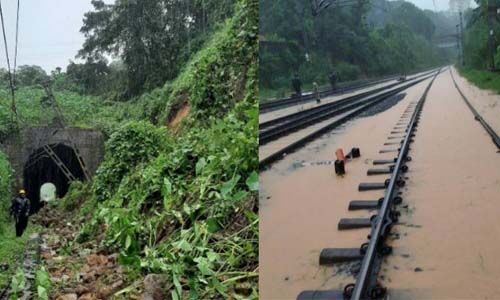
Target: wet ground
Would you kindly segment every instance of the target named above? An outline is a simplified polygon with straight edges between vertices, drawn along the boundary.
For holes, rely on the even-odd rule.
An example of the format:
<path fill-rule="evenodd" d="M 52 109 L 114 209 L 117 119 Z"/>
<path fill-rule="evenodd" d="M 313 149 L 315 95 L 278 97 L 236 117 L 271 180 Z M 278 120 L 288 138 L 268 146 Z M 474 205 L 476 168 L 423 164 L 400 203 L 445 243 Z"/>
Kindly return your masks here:
<path fill-rule="evenodd" d="M 337 231 L 337 223 L 343 217 L 367 217 L 367 211 L 347 212 L 349 200 L 378 199 L 384 194 L 380 191 L 364 192 L 357 192 L 357 185 L 363 181 L 384 181 L 387 177 L 370 178 L 365 174 L 373 159 L 391 158 L 393 154 L 378 154 L 379 150 L 390 147 L 382 147 L 386 137 L 410 102 L 417 101 L 430 81 L 427 80 L 407 90 L 405 98 L 387 110 L 367 118 L 359 118 L 346 124 L 344 128 L 324 136 L 275 164 L 271 169 L 260 174 L 261 185 L 260 232 L 260 299 L 294 299 L 302 290 L 340 288 L 345 284 L 353 281 L 352 277 L 346 274 L 336 275 L 337 270 L 332 268 L 319 267 L 318 262 L 321 249 L 327 247 L 357 247 L 366 241 L 367 230 Z M 353 147 L 361 148 L 362 157 L 349 162 L 346 167 L 347 175 L 343 177 L 336 176 L 332 165 L 324 163 L 335 159 L 335 149 L 344 148 L 346 152 Z"/>
<path fill-rule="evenodd" d="M 500 155 L 489 137 L 475 120 L 453 85 L 450 74 L 447 70 L 437 77 L 427 99 L 415 142 L 410 153 L 414 159 L 410 165 L 409 178 L 403 194 L 407 208 L 403 210 L 402 224 L 393 228 L 400 237 L 393 242 L 394 253 L 382 267 L 382 276 L 394 299 L 495 299 L 499 294 L 500 260 L 496 259 L 500 246 L 494 237 L 500 233 L 500 219 L 498 215 L 498 202 L 500 198 Z M 367 230 L 337 231 L 337 222 L 343 217 L 369 217 L 368 211 L 348 212 L 347 207 L 350 200 L 375 200 L 383 195 L 383 191 L 357 192 L 359 182 L 383 182 L 388 175 L 367 176 L 366 171 L 372 167 L 372 159 L 392 159 L 396 153 L 379 154 L 379 150 L 397 147 L 383 145 L 401 115 L 409 104 L 419 99 L 430 79 L 407 90 L 404 98 L 386 110 L 371 116 L 351 121 L 342 128 L 324 136 L 275 164 L 270 170 L 261 173 L 260 274 L 260 299 L 294 299 L 303 290 L 342 288 L 346 284 L 355 281 L 344 269 L 318 266 L 320 249 L 327 247 L 357 247 L 366 241 Z M 344 148 L 346 152 L 353 146 L 361 148 L 362 157 L 346 163 L 347 173 L 344 177 L 336 177 L 332 163 L 337 148 Z"/>
<path fill-rule="evenodd" d="M 266 144 L 259 147 L 259 160 L 261 161 L 287 146 L 322 128 L 328 125 L 333 122 L 338 120 L 353 112 L 356 109 L 352 109 L 339 115 L 324 120 L 315 124 L 294 132 L 287 135 L 277 140 L 272 141 Z M 381 110 L 388 109 L 401 99 L 398 97 L 391 97 L 391 99 L 387 100 L 373 108 L 364 113 L 365 117 L 371 114 L 371 112 L 376 112 Z M 387 92 L 387 90 L 381 91 L 371 96 L 378 95 Z M 326 99 L 331 102 L 330 100 L 336 97 L 331 97 Z M 397 89 L 399 87 L 393 87 L 389 90 Z M 326 101 L 323 101 L 322 104 L 326 103 Z M 339 99 L 335 99 L 336 102 Z"/>
<path fill-rule="evenodd" d="M 396 226 L 395 231 L 399 232 L 402 238 L 394 242 L 394 255 L 389 256 L 386 275 L 392 282 L 386 282 L 396 299 L 498 299 L 500 292 L 500 261 L 498 257 L 500 250 L 500 243 L 496 237 L 500 235 L 499 203 L 500 199 L 500 156 L 490 138 L 474 118 L 454 87 L 448 71 L 437 78 L 429 93 L 411 155 L 414 159 L 410 166 L 409 181 L 405 195 L 405 203 L 411 207 L 412 213 L 403 215 L 401 221 L 415 226 Z M 481 99 L 469 97 L 473 105 L 480 103 Z M 496 117 L 500 119 L 500 112 Z"/>

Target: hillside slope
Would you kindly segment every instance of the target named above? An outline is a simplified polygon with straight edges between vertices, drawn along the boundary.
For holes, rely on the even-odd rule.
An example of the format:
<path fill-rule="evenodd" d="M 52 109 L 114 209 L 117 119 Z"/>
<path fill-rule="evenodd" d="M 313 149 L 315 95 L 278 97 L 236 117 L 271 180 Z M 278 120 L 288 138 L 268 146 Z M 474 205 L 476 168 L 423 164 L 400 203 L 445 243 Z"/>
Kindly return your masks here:
<path fill-rule="evenodd" d="M 93 181 L 85 184 L 75 183 L 61 203 L 44 210 L 38 220 L 55 220 L 45 231 L 50 240 L 59 240 L 64 247 L 54 248 L 55 254 L 45 259 L 55 283 L 51 293 L 59 294 L 72 289 L 76 292 L 81 282 L 74 280 L 82 270 L 78 268 L 63 268 L 62 265 L 80 265 L 89 259 L 89 253 L 110 255 L 117 254 L 119 264 L 126 269 L 126 276 L 118 294 L 124 299 L 144 289 L 142 281 L 147 274 L 156 274 L 169 284 L 164 287 L 171 299 L 199 298 L 204 299 L 257 298 L 258 238 L 258 208 L 257 197 L 258 183 L 257 134 L 258 130 L 257 77 L 257 57 L 258 0 L 239 0 L 234 16 L 223 25 L 206 45 L 185 67 L 177 79 L 131 102 L 123 104 L 99 104 L 98 116 L 104 116 L 97 126 L 105 128 L 110 137 L 106 144 L 105 158 Z M 90 118 L 80 123 L 92 126 L 94 121 Z M 61 276 L 71 279 L 60 282 Z"/>

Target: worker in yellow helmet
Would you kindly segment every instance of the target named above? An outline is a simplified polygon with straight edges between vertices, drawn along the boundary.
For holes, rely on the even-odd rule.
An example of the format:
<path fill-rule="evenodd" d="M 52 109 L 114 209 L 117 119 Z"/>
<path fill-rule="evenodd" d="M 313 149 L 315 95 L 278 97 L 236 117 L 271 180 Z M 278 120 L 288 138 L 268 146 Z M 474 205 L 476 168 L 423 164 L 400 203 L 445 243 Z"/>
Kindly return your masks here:
<path fill-rule="evenodd" d="M 30 200 L 26 196 L 26 191 L 20 188 L 18 196 L 13 199 L 11 204 L 10 213 L 14 218 L 16 230 L 16 236 L 18 237 L 22 236 L 23 233 L 27 226 L 30 213 L 31 205 Z"/>

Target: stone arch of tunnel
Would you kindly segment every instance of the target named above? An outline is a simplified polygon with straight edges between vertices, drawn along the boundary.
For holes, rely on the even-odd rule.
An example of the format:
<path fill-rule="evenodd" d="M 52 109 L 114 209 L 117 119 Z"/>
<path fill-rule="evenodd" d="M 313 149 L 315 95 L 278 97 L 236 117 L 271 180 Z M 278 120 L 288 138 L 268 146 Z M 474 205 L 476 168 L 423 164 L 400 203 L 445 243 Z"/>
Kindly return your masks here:
<path fill-rule="evenodd" d="M 69 187 L 70 181 L 48 154 L 45 151 L 43 147 L 36 149 L 31 153 L 26 162 L 23 169 L 24 187 L 27 193 L 27 197 L 32 201 L 32 213 L 37 211 L 41 208 L 40 197 L 40 188 L 44 183 L 51 182 L 56 186 L 57 196 L 62 198 L 67 192 Z M 85 177 L 73 148 L 64 144 L 60 143 L 49 145 L 74 176 L 79 180 L 84 181 Z"/>

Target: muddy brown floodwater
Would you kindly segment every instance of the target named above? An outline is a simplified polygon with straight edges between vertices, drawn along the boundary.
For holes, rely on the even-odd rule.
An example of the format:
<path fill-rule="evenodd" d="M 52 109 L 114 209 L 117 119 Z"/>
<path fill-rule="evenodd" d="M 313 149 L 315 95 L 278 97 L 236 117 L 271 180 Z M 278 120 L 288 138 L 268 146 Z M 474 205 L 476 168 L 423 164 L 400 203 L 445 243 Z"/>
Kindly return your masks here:
<path fill-rule="evenodd" d="M 337 224 L 342 217 L 366 217 L 370 215 L 367 211 L 351 212 L 347 211 L 349 200 L 374 200 L 383 196 L 383 191 L 358 192 L 357 187 L 360 182 L 383 182 L 387 176 L 367 176 L 366 171 L 371 168 L 373 159 L 394 158 L 394 153 L 378 154 L 379 150 L 384 149 L 396 148 L 396 146 L 383 146 L 388 135 L 410 103 L 415 102 L 419 99 L 430 80 L 426 80 L 407 90 L 405 98 L 390 109 L 370 117 L 360 118 L 350 122 L 343 128 L 314 141 L 302 149 L 285 157 L 282 161 L 275 163 L 271 169 L 260 174 L 261 189 L 260 194 L 260 299 L 266 300 L 283 299 L 295 299 L 302 290 L 342 288 L 345 284 L 353 282 L 353 278 L 336 268 L 318 266 L 320 250 L 327 247 L 358 247 L 365 242 L 368 230 L 337 231 Z M 336 177 L 333 165 L 312 164 L 300 167 L 300 162 L 312 163 L 334 160 L 336 148 L 344 148 L 346 152 L 354 146 L 361 148 L 362 157 L 346 163 L 347 174 L 343 177 Z"/>
<path fill-rule="evenodd" d="M 429 93 L 415 140 L 410 153 L 413 159 L 410 165 L 409 180 L 404 197 L 405 203 L 409 205 L 410 214 L 404 214 L 400 221 L 405 224 L 393 228 L 402 237 L 393 243 L 394 253 L 387 258 L 388 263 L 384 267 L 385 283 L 394 299 L 500 299 L 500 192 L 500 155 L 488 135 L 474 118 L 456 90 L 448 71 L 437 78 Z M 481 108 L 492 100 L 490 95 L 465 87 L 465 93 L 480 113 L 485 112 Z M 454 74 L 461 88 L 468 83 Z M 500 121 L 500 115 L 497 110 L 496 118 Z"/>

